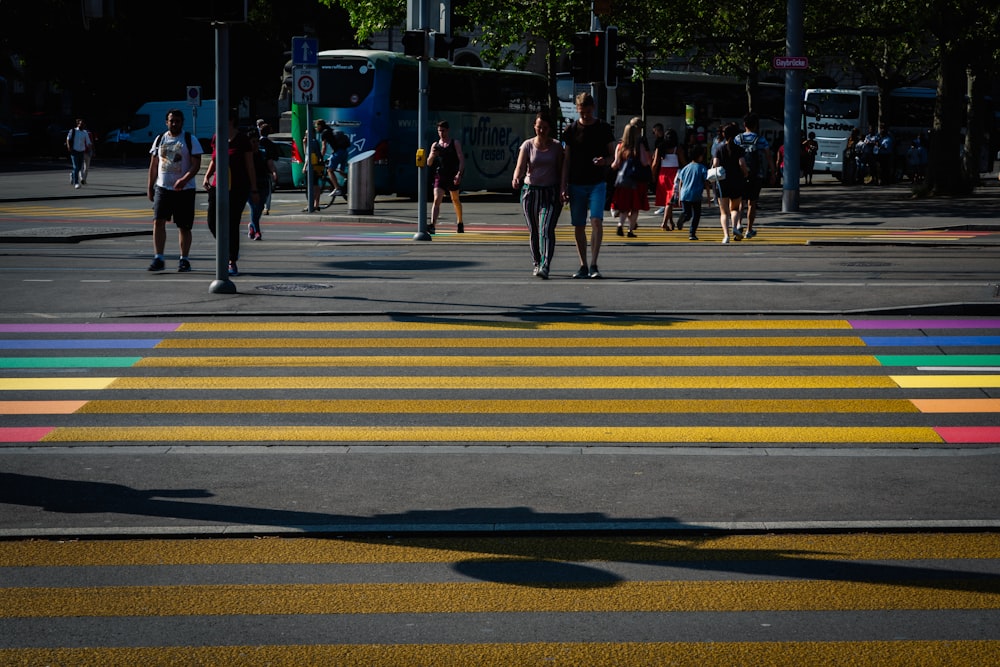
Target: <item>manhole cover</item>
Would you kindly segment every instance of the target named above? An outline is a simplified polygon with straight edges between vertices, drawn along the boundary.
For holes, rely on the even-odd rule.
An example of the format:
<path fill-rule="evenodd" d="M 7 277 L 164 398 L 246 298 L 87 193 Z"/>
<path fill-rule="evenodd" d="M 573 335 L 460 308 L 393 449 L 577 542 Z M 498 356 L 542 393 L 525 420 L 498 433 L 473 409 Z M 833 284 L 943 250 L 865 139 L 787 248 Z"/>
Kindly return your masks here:
<path fill-rule="evenodd" d="M 863 261 L 859 262 L 846 262 L 840 263 L 841 266 L 854 267 L 876 267 L 891 266 L 892 264 L 888 262 L 866 262 Z"/>
<path fill-rule="evenodd" d="M 319 290 L 332 288 L 334 285 L 319 283 L 276 283 L 278 284 L 257 285 L 256 289 L 262 291 L 287 292 L 299 292 Z"/>

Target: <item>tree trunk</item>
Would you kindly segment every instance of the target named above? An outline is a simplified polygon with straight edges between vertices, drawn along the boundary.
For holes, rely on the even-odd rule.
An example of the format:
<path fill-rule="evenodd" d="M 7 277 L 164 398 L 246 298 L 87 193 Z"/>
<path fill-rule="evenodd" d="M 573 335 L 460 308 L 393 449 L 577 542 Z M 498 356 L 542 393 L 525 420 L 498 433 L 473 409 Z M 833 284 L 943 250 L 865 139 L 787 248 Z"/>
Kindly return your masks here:
<path fill-rule="evenodd" d="M 960 148 L 962 144 L 961 129 L 965 115 L 965 94 L 967 85 L 965 60 L 960 53 L 950 49 L 942 43 L 933 129 L 931 133 L 928 170 L 928 183 L 930 194 L 936 196 L 951 196 L 968 194 L 971 190 L 970 182 L 964 176 Z"/>

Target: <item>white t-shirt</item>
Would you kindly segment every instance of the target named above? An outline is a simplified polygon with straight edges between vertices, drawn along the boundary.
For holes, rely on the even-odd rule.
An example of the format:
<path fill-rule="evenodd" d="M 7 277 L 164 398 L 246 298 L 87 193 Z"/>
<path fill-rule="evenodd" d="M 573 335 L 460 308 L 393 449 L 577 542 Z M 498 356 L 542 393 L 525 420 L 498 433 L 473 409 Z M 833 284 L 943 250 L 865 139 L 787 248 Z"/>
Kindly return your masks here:
<path fill-rule="evenodd" d="M 191 169 L 191 155 L 199 155 L 203 153 L 200 143 L 196 137 L 191 135 L 191 150 L 189 154 L 183 131 L 175 137 L 168 132 L 155 139 L 150 151 L 151 155 L 158 155 L 159 165 L 156 186 L 165 188 L 172 189 L 176 181 Z M 196 189 L 195 179 L 191 178 L 185 185 L 184 189 Z"/>

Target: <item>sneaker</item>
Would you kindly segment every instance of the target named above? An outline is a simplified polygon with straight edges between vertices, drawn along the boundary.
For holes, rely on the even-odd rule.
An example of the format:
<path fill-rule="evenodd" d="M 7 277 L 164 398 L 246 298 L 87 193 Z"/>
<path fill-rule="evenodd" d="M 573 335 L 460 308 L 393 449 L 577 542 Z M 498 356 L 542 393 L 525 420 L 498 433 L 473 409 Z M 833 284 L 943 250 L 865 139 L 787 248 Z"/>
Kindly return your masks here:
<path fill-rule="evenodd" d="M 230 261 L 228 267 L 228 274 L 231 276 L 239 276 L 239 271 L 237 265 L 235 262 Z"/>
<path fill-rule="evenodd" d="M 258 230 L 255 234 L 255 237 L 254 235 L 253 240 L 257 241 L 261 241 L 262 240 L 262 236 L 260 232 Z"/>
<path fill-rule="evenodd" d="M 255 236 L 256 232 L 254 225 L 252 223 L 247 226 L 249 227 L 248 228 L 247 235 L 249 239 L 253 240 Z"/>
<path fill-rule="evenodd" d="M 616 229 L 616 234 L 619 236 L 624 236 L 624 231 L 622 226 L 618 225 Z"/>
<path fill-rule="evenodd" d="M 598 269 L 597 265 L 593 265 L 590 267 L 589 278 L 594 279 L 599 279 L 603 277 Z"/>
<path fill-rule="evenodd" d="M 688 239 L 693 241 L 698 240 L 698 238 L 697 236 L 693 234 L 689 234 L 689 235 Z"/>
<path fill-rule="evenodd" d="M 161 271 L 165 269 L 165 263 L 163 259 L 159 258 L 154 258 L 154 259 L 147 269 L 149 271 Z"/>
<path fill-rule="evenodd" d="M 724 244 L 728 244 L 730 243 L 730 239 L 728 235 L 724 235 L 722 242 Z"/>
<path fill-rule="evenodd" d="M 632 238 L 637 238 L 637 235 L 631 230 L 629 230 L 626 235 L 627 237 Z"/>
<path fill-rule="evenodd" d="M 535 276 L 539 275 L 540 267 L 538 264 L 534 264 L 533 269 L 532 275 Z"/>
<path fill-rule="evenodd" d="M 82 186 L 78 183 L 74 185 L 75 190 L 76 189 L 80 189 L 81 187 Z"/>
<path fill-rule="evenodd" d="M 427 233 L 432 235 L 435 234 L 436 230 L 435 228 L 435 224 L 432 223 L 427 225 L 426 229 Z"/>
<path fill-rule="evenodd" d="M 660 207 L 654 211 L 654 215 L 655 215 L 659 216 L 663 214 L 665 210 L 665 207 Z"/>
<path fill-rule="evenodd" d="M 543 266 L 539 270 L 536 276 L 544 280 L 547 280 L 549 276 L 548 268 Z"/>
<path fill-rule="evenodd" d="M 192 270 L 190 262 L 186 259 L 179 259 L 178 270 L 179 273 L 189 272 Z"/>
<path fill-rule="evenodd" d="M 457 225 L 457 233 L 464 233 L 464 223 L 462 222 L 458 222 Z"/>
<path fill-rule="evenodd" d="M 753 237 L 757 234 L 756 230 L 750 229 L 748 229 L 744 237 L 744 238 L 749 239 Z"/>
<path fill-rule="evenodd" d="M 587 266 L 581 266 L 576 273 L 572 274 L 571 277 L 575 279 L 588 278 L 590 274 Z"/>

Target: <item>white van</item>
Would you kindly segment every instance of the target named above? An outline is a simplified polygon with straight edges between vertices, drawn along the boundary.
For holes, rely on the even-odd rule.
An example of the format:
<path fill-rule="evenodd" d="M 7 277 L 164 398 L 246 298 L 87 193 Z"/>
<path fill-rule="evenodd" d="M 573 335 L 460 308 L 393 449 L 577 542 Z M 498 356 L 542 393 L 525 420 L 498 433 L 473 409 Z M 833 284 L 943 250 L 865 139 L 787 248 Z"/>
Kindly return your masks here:
<path fill-rule="evenodd" d="M 185 116 L 184 130 L 201 140 L 203 145 L 209 145 L 212 137 L 215 133 L 215 115 L 216 107 L 215 100 L 203 100 L 200 107 L 193 107 L 185 100 L 179 101 L 154 101 L 144 103 L 136 112 L 130 123 L 129 142 L 135 146 L 149 148 L 156 137 L 166 131 L 166 115 L 172 109 L 179 109 Z M 118 143 L 119 130 L 114 130 L 106 135 L 105 143 Z"/>

